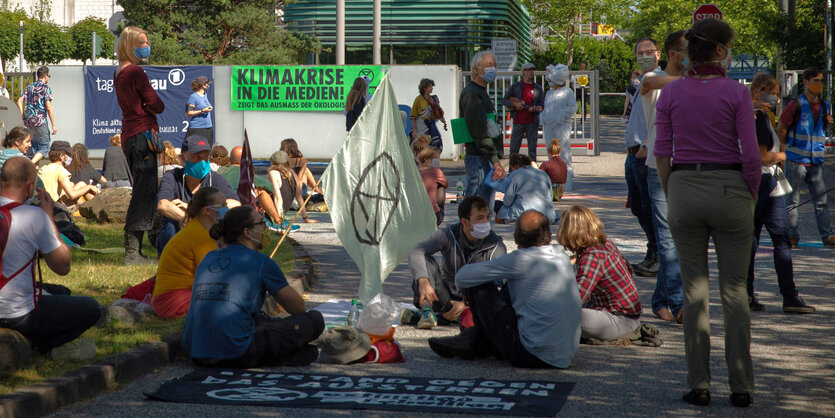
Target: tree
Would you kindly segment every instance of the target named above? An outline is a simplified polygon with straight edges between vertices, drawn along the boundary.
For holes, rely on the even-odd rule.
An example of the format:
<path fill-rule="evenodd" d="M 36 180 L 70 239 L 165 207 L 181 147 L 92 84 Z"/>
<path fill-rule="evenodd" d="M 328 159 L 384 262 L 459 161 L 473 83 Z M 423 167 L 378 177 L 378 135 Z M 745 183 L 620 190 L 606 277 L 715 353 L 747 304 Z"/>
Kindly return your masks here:
<path fill-rule="evenodd" d="M 125 10 L 125 16 L 129 24 L 145 28 L 151 35 L 153 52 L 151 61 L 158 64 L 208 63 L 227 64 L 285 64 L 298 62 L 303 52 L 317 52 L 322 49 L 317 41 L 297 36 L 285 30 L 276 27 L 274 11 L 276 7 L 276 0 L 117 0 Z M 286 2 L 279 2 L 280 7 Z"/>
<path fill-rule="evenodd" d="M 543 26 L 563 37 L 566 41 L 567 54 L 566 63 L 570 67 L 574 60 L 574 42 L 578 35 L 578 31 L 580 23 L 592 23 L 583 21 L 584 16 L 591 16 L 594 20 L 598 15 L 602 21 L 602 16 L 606 16 L 607 24 L 618 24 L 626 20 L 630 14 L 630 7 L 633 2 L 629 0 L 566 0 L 559 2 L 551 0 L 519 0 L 527 8 L 533 18 L 534 25 Z"/>
<path fill-rule="evenodd" d="M 630 46 L 619 40 L 600 40 L 587 37 L 583 37 L 575 40 L 574 51 L 574 57 L 577 62 L 585 62 L 588 70 L 599 70 L 599 87 L 601 92 L 621 92 L 629 82 L 631 72 L 636 68 L 635 59 Z M 550 64 L 566 63 L 568 56 L 567 39 L 557 39 L 550 43 L 548 50 L 535 52 L 532 61 L 540 70 Z"/>
<path fill-rule="evenodd" d="M 49 22 L 51 19 L 51 12 L 52 2 L 49 0 L 38 0 L 35 4 L 31 6 L 31 12 L 32 18 L 37 20 L 40 22 Z"/>
<path fill-rule="evenodd" d="M 4 9 L 0 10 L 0 54 L 2 57 L 2 68 L 5 73 L 6 64 L 10 59 L 13 60 L 20 54 L 19 39 L 19 22 L 24 20 L 24 24 L 28 24 L 29 18 L 21 8 L 13 10 Z"/>
<path fill-rule="evenodd" d="M 68 32 L 72 42 L 73 47 L 70 56 L 71 58 L 85 62 L 91 58 L 92 54 L 92 32 L 95 32 L 101 43 L 101 49 L 97 57 L 106 58 L 112 58 L 113 54 L 114 36 L 110 33 L 102 19 L 90 16 L 76 23 L 69 28 Z"/>
<path fill-rule="evenodd" d="M 70 35 L 59 26 L 50 22 L 41 22 L 33 19 L 29 24 L 24 26 L 24 57 L 29 63 L 46 64 L 54 64 L 70 57 L 73 50 L 73 45 Z"/>
<path fill-rule="evenodd" d="M 824 37 L 824 2 L 797 2 L 795 15 L 778 15 L 770 26 L 771 30 L 768 32 L 768 36 L 779 45 L 783 62 L 786 69 L 797 69 L 801 70 L 811 66 L 823 67 L 825 62 Z"/>

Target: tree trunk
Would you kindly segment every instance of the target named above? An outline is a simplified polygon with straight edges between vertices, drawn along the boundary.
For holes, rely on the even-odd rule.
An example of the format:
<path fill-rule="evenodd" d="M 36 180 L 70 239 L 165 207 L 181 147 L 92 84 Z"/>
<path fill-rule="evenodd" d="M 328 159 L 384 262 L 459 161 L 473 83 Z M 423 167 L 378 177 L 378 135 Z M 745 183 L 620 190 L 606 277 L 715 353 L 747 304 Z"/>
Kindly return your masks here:
<path fill-rule="evenodd" d="M 575 29 L 573 24 L 566 30 L 567 50 L 568 48 L 567 55 L 566 65 L 570 68 L 573 61 L 574 47 Z"/>

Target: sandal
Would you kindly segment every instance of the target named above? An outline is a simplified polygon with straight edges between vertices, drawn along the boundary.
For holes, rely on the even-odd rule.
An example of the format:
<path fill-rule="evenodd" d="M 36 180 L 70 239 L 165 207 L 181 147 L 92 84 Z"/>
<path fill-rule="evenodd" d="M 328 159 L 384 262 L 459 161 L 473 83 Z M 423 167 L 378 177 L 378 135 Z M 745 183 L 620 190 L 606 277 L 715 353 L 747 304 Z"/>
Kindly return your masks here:
<path fill-rule="evenodd" d="M 682 400 L 690 404 L 701 406 L 706 406 L 710 404 L 710 392 L 706 389 L 694 389 L 682 396 Z"/>

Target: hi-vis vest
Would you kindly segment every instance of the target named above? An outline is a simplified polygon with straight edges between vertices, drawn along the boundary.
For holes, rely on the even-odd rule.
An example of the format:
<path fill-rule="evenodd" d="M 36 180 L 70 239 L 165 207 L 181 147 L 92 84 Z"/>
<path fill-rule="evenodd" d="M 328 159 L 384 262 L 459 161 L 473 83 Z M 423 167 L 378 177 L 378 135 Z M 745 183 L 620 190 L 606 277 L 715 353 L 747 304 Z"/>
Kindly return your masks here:
<path fill-rule="evenodd" d="M 796 125 L 787 134 L 788 137 L 787 142 L 786 155 L 787 159 L 798 163 L 805 164 L 818 165 L 823 164 L 824 160 L 825 145 L 826 137 L 824 119 L 830 112 L 830 104 L 822 100 L 822 107 L 817 121 L 813 121 L 813 113 L 810 105 L 805 96 L 799 95 L 795 106 L 800 106 L 800 117 Z"/>

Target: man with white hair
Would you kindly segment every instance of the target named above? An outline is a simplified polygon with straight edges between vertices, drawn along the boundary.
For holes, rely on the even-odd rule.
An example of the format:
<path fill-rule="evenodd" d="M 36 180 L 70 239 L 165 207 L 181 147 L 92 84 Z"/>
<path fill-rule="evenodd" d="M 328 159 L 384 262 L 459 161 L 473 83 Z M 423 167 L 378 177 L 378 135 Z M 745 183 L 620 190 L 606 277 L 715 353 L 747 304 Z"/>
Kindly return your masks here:
<path fill-rule="evenodd" d="M 555 66 L 551 65 L 547 66 L 545 79 L 550 85 L 550 89 L 545 96 L 544 109 L 540 116 L 543 127 L 544 141 L 549 142 L 554 139 L 559 139 L 561 148 L 560 157 L 567 165 L 567 176 L 564 190 L 569 191 L 573 189 L 573 181 L 574 173 L 570 145 L 570 138 L 572 117 L 576 112 L 576 104 L 573 91 L 568 85 L 569 73 L 568 67 L 562 63 Z"/>
<path fill-rule="evenodd" d="M 495 143 L 493 138 L 501 133 L 489 131 L 498 129 L 488 129 L 488 124 L 496 125 L 494 120 L 488 122 L 487 113 L 495 113 L 495 107 L 486 90 L 487 85 L 495 81 L 497 75 L 495 55 L 489 51 L 479 51 L 473 58 L 471 64 L 472 76 L 470 81 L 462 91 L 459 100 L 459 115 L 465 119 L 470 134 L 473 140 L 465 145 L 466 154 L 465 163 L 467 177 L 466 196 L 480 195 L 489 203 L 488 207 L 492 208 L 495 194 L 493 189 L 483 183 L 487 173 L 493 168 L 493 180 L 501 180 L 506 176 L 506 172 L 500 163 L 499 144 Z"/>

